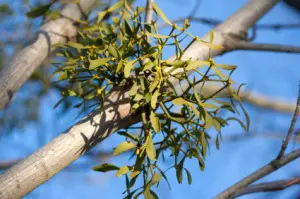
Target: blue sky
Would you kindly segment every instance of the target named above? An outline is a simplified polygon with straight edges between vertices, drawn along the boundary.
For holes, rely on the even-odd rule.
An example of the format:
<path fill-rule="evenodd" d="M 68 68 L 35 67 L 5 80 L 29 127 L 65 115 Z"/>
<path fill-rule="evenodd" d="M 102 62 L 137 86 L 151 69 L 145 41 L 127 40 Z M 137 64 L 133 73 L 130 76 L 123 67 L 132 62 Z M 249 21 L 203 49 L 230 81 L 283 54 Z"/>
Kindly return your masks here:
<path fill-rule="evenodd" d="M 250 173 L 272 160 L 278 153 L 281 141 L 277 139 L 261 138 L 255 138 L 239 141 L 225 141 L 221 143 L 221 148 L 218 152 L 212 144 L 206 163 L 206 168 L 204 172 L 199 171 L 197 162 L 189 161 L 187 165 L 193 176 L 193 184 L 188 186 L 186 177 L 183 184 L 178 185 L 174 171 L 167 173 L 173 190 L 169 190 L 166 183 L 162 182 L 157 192 L 162 198 L 169 199 L 194 198 L 210 198 Z M 247 83 L 246 90 L 259 92 L 271 97 L 286 99 L 295 105 L 300 79 L 300 68 L 298 64 L 300 56 L 296 54 L 292 54 L 264 52 L 244 52 L 240 51 L 226 54 L 215 59 L 220 63 L 237 65 L 238 67 L 233 76 L 234 81 L 238 83 Z M 122 156 L 105 160 L 91 160 L 86 157 L 82 157 L 66 169 L 25 197 L 27 199 L 43 198 L 47 199 L 62 198 L 70 199 L 89 198 L 121 198 L 125 185 L 125 178 L 115 178 L 114 172 L 105 174 L 92 171 L 91 167 L 105 161 L 112 162 L 119 165 L 125 164 L 129 157 Z M 36 123 L 27 125 L 21 132 L 16 132 L 2 138 L 0 144 L 0 159 L 2 160 L 25 157 L 45 144 L 76 122 L 74 111 L 70 111 L 62 116 L 57 117 L 59 110 L 53 110 L 53 106 L 60 98 L 57 92 L 50 92 L 43 100 L 40 109 L 41 119 Z M 246 106 L 251 118 L 251 133 L 261 134 L 271 132 L 279 132 L 285 134 L 288 129 L 292 115 L 265 110 L 248 105 Z M 195 16 L 213 18 L 224 20 L 248 1 L 242 0 L 233 0 L 229 1 L 217 0 L 203 0 Z M 284 44 L 300 46 L 299 29 L 274 31 L 270 30 L 258 30 L 256 42 Z M 156 0 L 157 4 L 162 8 L 170 19 L 185 17 L 193 8 L 195 4 L 194 0 L 181 1 L 177 0 Z M 274 9 L 261 19 L 258 23 L 300 23 L 300 15 L 279 3 Z M 299 173 L 300 160 L 297 160 L 267 177 L 261 181 L 288 178 Z M 240 198 L 291 198 L 297 187 L 292 187 L 287 190 L 269 195 L 265 194 L 255 194 Z M 108 151 L 119 143 L 121 139 L 115 135 L 96 146 L 96 148 Z M 210 30 L 209 26 L 193 23 L 190 30 L 194 35 L 201 36 Z M 233 124 L 223 131 L 223 136 L 246 133 L 237 125 Z M 30 85 L 22 88 L 17 97 L 25 94 Z M 288 150 L 299 146 L 291 145 Z M 172 55 L 170 52 L 166 52 L 166 56 Z M 299 121 L 296 127 L 300 128 Z M 140 0 L 139 5 L 144 2 Z"/>

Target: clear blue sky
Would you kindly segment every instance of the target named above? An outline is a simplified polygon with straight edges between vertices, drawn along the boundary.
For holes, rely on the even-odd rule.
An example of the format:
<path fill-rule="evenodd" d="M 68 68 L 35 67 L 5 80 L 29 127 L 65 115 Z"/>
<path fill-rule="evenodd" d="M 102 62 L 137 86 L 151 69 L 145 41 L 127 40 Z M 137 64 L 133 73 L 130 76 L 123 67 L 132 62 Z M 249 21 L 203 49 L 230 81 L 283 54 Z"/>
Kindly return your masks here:
<path fill-rule="evenodd" d="M 281 143 L 279 139 L 255 138 L 231 142 L 227 141 L 222 142 L 221 148 L 218 152 L 212 144 L 206 163 L 206 168 L 204 172 L 199 171 L 197 162 L 189 160 L 187 167 L 192 171 L 193 179 L 192 185 L 188 185 L 186 177 L 183 184 L 178 184 L 173 170 L 168 174 L 173 190 L 169 190 L 166 183 L 162 182 L 157 192 L 161 198 L 168 199 L 195 198 L 207 199 L 212 197 L 237 181 L 270 161 L 278 152 Z M 268 96 L 287 99 L 295 104 L 300 80 L 300 70 L 299 61 L 300 55 L 279 53 L 245 52 L 233 52 L 217 58 L 217 61 L 226 64 L 239 65 L 232 78 L 239 83 L 247 83 L 247 89 L 262 93 Z M 95 198 L 122 198 L 122 192 L 125 188 L 125 178 L 117 179 L 113 172 L 106 174 L 94 172 L 90 168 L 98 163 L 111 162 L 120 165 L 126 162 L 128 157 L 122 157 L 87 162 L 88 158 L 84 157 L 75 162 L 72 166 L 66 169 L 24 198 L 29 199 L 41 198 L 45 199 L 64 198 L 68 199 Z M 57 93 L 51 92 L 42 102 L 40 114 L 42 119 L 36 124 L 28 124 L 26 128 L 2 138 L 0 145 L 0 160 L 17 158 L 26 156 L 51 140 L 75 122 L 74 117 L 74 111 L 70 111 L 62 117 L 57 118 L 58 110 L 53 110 L 53 106 L 60 98 Z M 251 133 L 264 133 L 275 132 L 286 133 L 292 116 L 288 114 L 281 114 L 276 112 L 259 109 L 251 106 L 246 106 L 251 118 Z M 248 1 L 245 0 L 233 0 L 229 1 L 219 0 L 203 0 L 195 16 L 220 19 L 224 20 Z M 274 31 L 270 30 L 258 30 L 256 42 L 260 42 L 295 45 L 300 46 L 299 29 Z M 185 17 L 194 7 L 196 0 L 157 0 L 158 5 L 162 8 L 170 19 Z M 258 23 L 300 23 L 300 15 L 280 3 Z M 282 179 L 299 174 L 300 159 L 262 180 Z M 256 194 L 242 198 L 291 198 L 291 194 L 296 191 L 298 187 L 293 187 L 279 193 L 271 194 Z M 98 149 L 111 150 L 111 146 L 116 146 L 120 140 L 117 136 L 113 136 L 97 146 Z M 201 36 L 210 30 L 209 26 L 193 23 L 190 30 L 194 35 Z M 234 124 L 223 131 L 223 136 L 245 133 L 241 128 Z M 23 95 L 30 86 L 26 86 L 18 93 L 17 97 Z M 300 128 L 299 121 L 296 127 Z M 144 2 L 140 0 L 139 4 Z"/>

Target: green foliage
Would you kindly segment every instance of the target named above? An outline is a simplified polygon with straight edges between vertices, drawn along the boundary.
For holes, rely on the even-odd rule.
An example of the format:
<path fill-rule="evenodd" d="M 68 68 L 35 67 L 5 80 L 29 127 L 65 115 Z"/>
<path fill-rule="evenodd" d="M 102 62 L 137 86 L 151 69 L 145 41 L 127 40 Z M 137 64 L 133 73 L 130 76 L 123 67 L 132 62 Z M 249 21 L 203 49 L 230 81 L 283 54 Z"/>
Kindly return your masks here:
<path fill-rule="evenodd" d="M 162 178 L 168 182 L 166 172 L 160 169 L 160 162 L 164 160 L 166 155 L 173 158 L 174 163 L 170 168 L 175 168 L 178 184 L 183 182 L 183 174 L 184 172 L 190 185 L 192 181 L 192 176 L 184 164 L 186 160 L 194 158 L 198 161 L 200 170 L 204 170 L 211 132 L 216 132 L 216 147 L 219 148 L 222 128 L 226 126 L 230 120 L 236 120 L 247 130 L 249 126 L 249 119 L 243 107 L 242 109 L 247 119 L 246 125 L 235 117 L 224 118 L 219 112 L 228 111 L 239 114 L 236 104 L 241 105 L 239 97 L 232 89 L 230 76 L 237 67 L 229 65 L 216 64 L 212 57 L 204 61 L 190 59 L 181 60 L 185 50 L 181 46 L 181 41 L 187 36 L 192 37 L 192 42 L 200 42 L 212 49 L 221 49 L 221 46 L 213 44 L 213 31 L 210 35 L 210 41 L 203 41 L 191 35 L 187 30 L 189 24 L 186 20 L 182 28 L 171 22 L 154 2 L 153 7 L 157 17 L 163 20 L 171 26 L 169 34 L 165 35 L 160 35 L 154 20 L 148 25 L 141 20 L 145 9 L 137 6 L 133 11 L 132 6 L 125 1 L 119 1 L 115 5 L 99 13 L 96 22 L 81 27 L 79 42 L 70 42 L 60 45 L 58 55 L 66 59 L 64 63 L 56 64 L 57 68 L 56 73 L 58 77 L 58 82 L 64 82 L 65 89 L 62 93 L 64 97 L 75 97 L 83 101 L 75 107 L 85 108 L 84 104 L 93 101 L 101 110 L 106 97 L 110 95 L 113 88 L 119 87 L 130 88 L 129 93 L 133 112 L 139 110 L 142 114 L 142 127 L 138 129 L 139 135 L 128 132 L 129 128 L 125 131 L 119 131 L 120 135 L 126 137 L 126 141 L 118 145 L 114 151 L 114 155 L 126 152 L 133 152 L 132 161 L 122 167 L 106 164 L 95 167 L 96 171 L 106 172 L 112 170 L 118 170 L 116 176 L 126 175 L 126 198 L 136 198 L 143 194 L 145 198 L 158 198 L 151 188 L 154 184 L 159 184 Z M 221 86 L 219 90 L 209 95 L 202 93 L 203 85 L 213 82 Z M 171 60 L 163 60 L 163 52 L 166 46 L 173 47 L 175 51 L 175 58 Z M 172 80 L 186 83 L 186 88 L 173 85 Z M 134 188 L 137 178 L 141 178 L 144 184 L 139 188 Z M 226 89 L 229 96 L 221 98 L 218 94 Z"/>

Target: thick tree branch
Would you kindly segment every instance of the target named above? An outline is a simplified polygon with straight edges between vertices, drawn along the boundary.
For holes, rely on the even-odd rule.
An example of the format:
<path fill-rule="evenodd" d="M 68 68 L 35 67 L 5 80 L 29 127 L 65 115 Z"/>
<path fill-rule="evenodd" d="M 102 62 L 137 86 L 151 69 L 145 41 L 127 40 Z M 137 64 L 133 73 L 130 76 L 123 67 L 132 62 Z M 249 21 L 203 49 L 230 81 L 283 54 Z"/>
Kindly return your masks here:
<path fill-rule="evenodd" d="M 296 185 L 300 185 L 300 177 L 296 177 L 294 178 L 293 178 L 285 180 L 281 180 L 269 182 L 262 183 L 251 185 L 247 187 L 242 189 L 236 193 L 233 197 L 236 198 L 245 195 L 253 193 L 264 192 L 271 192 L 283 190 L 291 186 Z"/>
<path fill-rule="evenodd" d="M 214 199 L 226 199 L 231 197 L 236 193 L 254 182 L 275 171 L 300 157 L 300 149 L 298 149 L 284 156 L 279 159 L 276 159 L 267 164 L 261 168 L 257 170 L 251 174 L 240 181 L 236 183 L 221 193 L 217 195 Z"/>
<path fill-rule="evenodd" d="M 145 23 L 149 23 L 147 24 L 151 23 L 153 14 L 154 11 L 152 7 L 152 2 L 153 4 L 154 0 L 147 0 L 146 9 Z"/>
<path fill-rule="evenodd" d="M 77 33 L 77 28 L 73 25 L 73 21 L 66 18 L 61 18 L 53 21 L 50 21 L 42 26 L 35 36 L 32 40 L 28 42 L 29 44 L 14 56 L 13 60 L 5 67 L 1 70 L 0 75 L 0 109 L 4 108 L 11 100 L 16 92 L 28 79 L 31 75 L 43 62 L 47 57 L 53 50 L 52 45 L 59 43 L 65 42 L 69 39 L 75 37 Z M 95 2 L 95 0 L 80 0 L 80 7 L 73 3 L 67 4 L 61 12 L 62 15 L 74 19 L 81 19 L 83 10 L 86 14 L 91 9 Z"/>
<path fill-rule="evenodd" d="M 115 92 L 105 102 L 106 106 L 101 114 L 96 111 L 45 146 L 30 156 L 20 163 L 10 169 L 4 174 L 0 176 L 0 196 L 10 199 L 13 198 L 20 198 L 50 178 L 69 164 L 75 160 L 92 147 L 106 137 L 118 129 L 126 127 L 139 120 L 139 114 L 130 112 L 131 111 L 129 96 L 125 88 L 120 88 L 119 92 Z M 237 35 L 242 35 L 252 26 L 256 23 L 256 21 L 272 8 L 279 0 L 252 0 L 226 21 L 215 29 L 215 43 L 222 45 L 227 39 L 223 36 L 230 33 Z M 183 58 L 186 59 L 192 58 L 202 60 L 208 60 L 210 49 L 200 42 L 194 42 L 185 52 Z M 211 50 L 213 57 L 224 52 L 222 51 Z M 209 41 L 209 33 L 200 39 Z M 182 72 L 182 70 L 176 70 L 176 72 Z M 176 83 L 173 79 L 172 82 Z"/>

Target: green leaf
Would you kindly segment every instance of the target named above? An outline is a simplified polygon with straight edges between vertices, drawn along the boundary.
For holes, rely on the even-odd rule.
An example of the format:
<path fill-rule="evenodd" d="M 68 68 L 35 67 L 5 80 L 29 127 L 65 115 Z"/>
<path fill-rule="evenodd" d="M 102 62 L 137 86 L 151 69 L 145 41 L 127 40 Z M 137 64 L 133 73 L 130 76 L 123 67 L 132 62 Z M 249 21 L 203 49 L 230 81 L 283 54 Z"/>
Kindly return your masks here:
<path fill-rule="evenodd" d="M 152 133 L 150 131 L 149 134 L 147 138 L 147 140 L 145 144 L 146 144 L 146 151 L 147 155 L 150 160 L 155 160 L 156 158 L 156 151 L 155 147 L 153 143 L 152 137 Z"/>
<path fill-rule="evenodd" d="M 159 133 L 161 130 L 161 125 L 159 119 L 155 114 L 153 111 L 151 111 L 150 116 L 150 121 L 153 128 L 156 133 Z"/>
<path fill-rule="evenodd" d="M 180 162 L 176 168 L 176 174 L 179 185 L 180 184 L 182 183 L 182 174 L 183 166 L 185 158 L 183 158 Z"/>
<path fill-rule="evenodd" d="M 100 58 L 96 60 L 89 60 L 90 66 L 89 64 L 89 69 L 93 70 L 94 69 L 98 67 L 103 65 L 111 60 L 110 58 Z"/>
<path fill-rule="evenodd" d="M 123 142 L 116 147 L 113 153 L 114 157 L 115 156 L 119 154 L 129 150 L 136 147 L 137 146 L 133 143 L 128 141 L 124 141 L 126 142 Z"/>
<path fill-rule="evenodd" d="M 207 142 L 205 138 L 205 132 L 201 132 L 200 139 L 202 147 L 202 156 L 205 158 L 207 154 Z"/>
<path fill-rule="evenodd" d="M 135 177 L 140 174 L 140 171 L 133 171 L 130 175 L 130 177 L 131 179 Z"/>
<path fill-rule="evenodd" d="M 52 2 L 44 5 L 42 5 L 32 8 L 28 13 L 27 11 L 26 15 L 27 17 L 32 18 L 36 18 L 45 14 L 49 9 L 53 3 Z"/>
<path fill-rule="evenodd" d="M 158 6 L 157 4 L 153 2 L 152 5 L 153 8 L 156 13 L 160 16 L 162 20 L 166 22 L 168 24 L 172 26 L 172 25 L 171 21 L 167 18 L 163 12 Z"/>
<path fill-rule="evenodd" d="M 151 97 L 151 105 L 152 109 L 156 109 L 158 96 L 160 96 L 160 93 L 158 89 L 157 89 Z"/>
<path fill-rule="evenodd" d="M 121 8 L 124 4 L 124 0 L 121 0 L 119 1 L 113 5 L 106 11 L 111 12 L 112 12 L 117 10 Z"/>
<path fill-rule="evenodd" d="M 137 82 L 134 82 L 133 86 L 132 87 L 129 92 L 129 95 L 132 96 L 136 95 L 137 93 L 138 85 L 137 87 Z"/>
<path fill-rule="evenodd" d="M 68 42 L 68 46 L 69 46 L 76 49 L 80 49 L 87 48 L 85 46 L 79 43 L 74 42 L 70 41 Z"/>
<path fill-rule="evenodd" d="M 205 164 L 203 160 L 199 155 L 198 157 L 197 160 L 198 158 L 198 163 L 201 171 L 204 171 L 205 167 Z"/>
<path fill-rule="evenodd" d="M 161 79 L 161 75 L 159 71 L 157 71 L 154 79 L 152 83 L 150 84 L 149 89 L 150 92 L 153 92 L 157 87 L 160 83 Z"/>
<path fill-rule="evenodd" d="M 188 180 L 188 181 L 189 186 L 192 182 L 192 177 L 189 171 L 185 168 L 184 167 Z"/>
<path fill-rule="evenodd" d="M 166 38 L 164 39 L 171 37 L 167 35 L 154 34 L 152 33 L 146 33 L 147 36 L 156 38 L 161 39 Z"/>
<path fill-rule="evenodd" d="M 152 185 L 157 183 L 160 182 L 162 176 L 158 173 L 154 173 L 152 177 L 151 182 Z"/>
<path fill-rule="evenodd" d="M 110 55 L 115 58 L 118 59 L 120 58 L 118 57 L 120 57 L 118 52 L 116 48 L 111 44 L 107 47 L 109 48 L 107 49 Z"/>
<path fill-rule="evenodd" d="M 120 168 L 112 164 L 104 163 L 104 164 L 97 166 L 93 167 L 93 170 L 101 172 L 105 172 L 115 170 L 119 170 Z"/>
<path fill-rule="evenodd" d="M 187 105 L 191 110 L 192 108 L 192 110 L 196 116 L 200 119 L 201 119 L 200 116 L 200 112 L 195 108 L 193 104 L 189 102 L 182 98 L 177 98 L 175 99 L 171 102 L 175 105 Z"/>
<path fill-rule="evenodd" d="M 130 76 L 131 70 L 132 70 L 134 66 L 135 60 L 134 60 L 127 62 L 125 65 L 124 70 L 124 74 L 125 78 L 131 77 Z"/>
<path fill-rule="evenodd" d="M 127 165 L 126 165 L 122 167 L 121 167 L 116 174 L 117 177 L 119 177 L 129 172 L 129 169 Z"/>
<path fill-rule="evenodd" d="M 205 65 L 209 65 L 209 62 L 205 61 L 201 61 L 198 60 L 194 61 L 190 61 L 186 67 L 185 69 L 188 71 L 191 70 L 195 70 L 197 68 L 203 67 Z"/>

